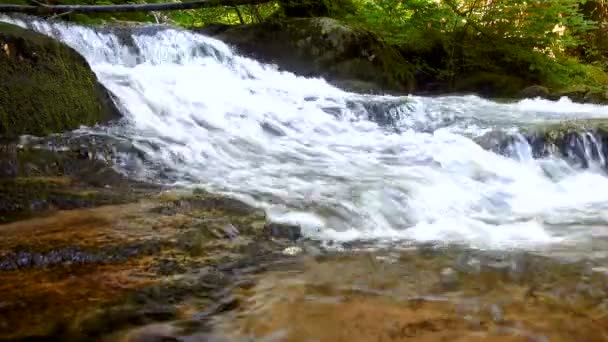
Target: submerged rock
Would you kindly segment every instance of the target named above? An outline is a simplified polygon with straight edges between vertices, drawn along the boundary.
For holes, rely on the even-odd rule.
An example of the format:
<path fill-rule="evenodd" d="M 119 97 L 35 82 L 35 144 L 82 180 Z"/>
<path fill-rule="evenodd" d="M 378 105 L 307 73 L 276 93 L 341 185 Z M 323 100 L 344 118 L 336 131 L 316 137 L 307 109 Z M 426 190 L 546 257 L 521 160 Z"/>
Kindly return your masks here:
<path fill-rule="evenodd" d="M 499 130 L 495 130 L 475 139 L 480 146 L 493 152 L 518 159 L 525 158 L 544 158 L 552 155 L 564 159 L 569 164 L 583 168 L 588 168 L 594 165 L 604 168 L 608 167 L 606 161 L 608 157 L 608 121 L 604 119 L 578 119 L 557 123 L 539 124 L 524 128 L 520 133 L 512 133 Z"/>
<path fill-rule="evenodd" d="M 240 52 L 264 62 L 276 64 L 281 68 L 303 76 L 314 77 L 324 77 L 332 83 L 353 91 L 372 91 L 379 92 L 386 91 L 401 92 L 413 89 L 414 82 L 412 65 L 405 60 L 395 48 L 385 43 L 376 35 L 368 31 L 350 26 L 331 18 L 289 18 L 283 20 L 221 28 L 216 25 L 206 28 L 198 29 L 199 32 L 210 35 L 236 47 Z"/>
<path fill-rule="evenodd" d="M 277 238 L 286 239 L 292 241 L 296 241 L 302 237 L 301 227 L 299 225 L 279 223 L 272 222 L 267 224 L 265 228 L 270 236 Z"/>
<path fill-rule="evenodd" d="M 525 88 L 519 92 L 519 96 L 523 98 L 534 98 L 538 97 L 543 98 L 547 98 L 550 94 L 550 92 L 548 88 L 543 86 L 538 85 L 534 85 Z"/>
<path fill-rule="evenodd" d="M 595 91 L 591 91 L 584 95 L 584 102 L 588 103 L 597 104 L 608 104 L 608 89 L 603 89 L 605 90 Z"/>
<path fill-rule="evenodd" d="M 528 128 L 524 134 L 529 142 L 535 157 L 541 157 L 546 156 L 552 153 L 558 153 L 572 163 L 577 164 L 584 168 L 588 168 L 594 162 L 599 163 L 601 167 L 606 167 L 606 156 L 608 156 L 608 151 L 606 148 L 608 141 L 608 122 L 604 119 L 581 119 L 577 120 L 566 121 L 556 124 L 540 125 Z"/>
<path fill-rule="evenodd" d="M 85 59 L 70 47 L 58 41 L 39 33 L 6 23 L 0 23 L 0 98 L 0 136 L 17 136 L 23 134 L 43 135 L 77 128 L 82 125 L 92 125 L 119 117 L 120 113 L 114 104 L 110 94 L 99 82 Z"/>

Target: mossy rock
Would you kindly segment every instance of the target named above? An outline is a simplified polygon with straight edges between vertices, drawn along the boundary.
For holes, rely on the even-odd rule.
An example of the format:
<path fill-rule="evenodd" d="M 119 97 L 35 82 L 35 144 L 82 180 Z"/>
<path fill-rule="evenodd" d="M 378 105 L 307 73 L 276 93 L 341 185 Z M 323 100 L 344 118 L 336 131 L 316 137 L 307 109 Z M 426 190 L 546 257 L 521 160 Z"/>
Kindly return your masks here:
<path fill-rule="evenodd" d="M 281 69 L 289 71 L 301 76 L 312 77 L 323 77 L 329 82 L 346 88 L 346 90 L 361 91 L 360 85 L 365 84 L 365 89 L 371 89 L 370 85 L 376 85 L 375 92 L 397 93 L 410 91 L 414 88 L 413 65 L 403 58 L 397 49 L 386 43 L 378 36 L 366 30 L 350 26 L 340 21 L 328 18 L 290 18 L 255 24 L 234 26 L 217 31 L 215 27 L 211 30 L 203 28 L 199 31 L 206 34 L 217 33 L 215 37 L 235 46 L 241 53 L 267 63 L 277 64 Z M 355 85 L 351 89 L 348 85 Z"/>
<path fill-rule="evenodd" d="M 569 134 L 581 134 L 588 132 L 599 135 L 603 138 L 608 139 L 608 120 L 597 118 L 592 119 L 583 119 L 569 120 L 557 123 L 547 124 L 543 124 L 531 127 L 527 129 L 526 136 L 532 136 L 543 137 L 547 143 L 559 144 L 561 140 Z"/>
<path fill-rule="evenodd" d="M 586 103 L 599 104 L 604 105 L 608 104 L 608 89 L 604 89 L 604 90 L 595 91 L 591 91 L 585 94 L 584 98 L 584 102 Z"/>
<path fill-rule="evenodd" d="M 549 97 L 550 92 L 548 88 L 543 86 L 537 85 L 532 85 L 534 86 L 529 86 L 523 89 L 518 93 L 518 97 L 527 98 L 535 98 L 539 97 L 541 98 L 545 98 Z"/>
<path fill-rule="evenodd" d="M 116 118 L 120 115 L 111 98 L 110 94 L 98 81 L 85 59 L 74 50 L 66 45 L 42 34 L 5 23 L 0 23 L 0 98 L 0 136 L 12 137 L 27 134 L 42 136 L 52 133 L 75 129 L 82 125 L 89 126 Z"/>
<path fill-rule="evenodd" d="M 12 144 L 0 145 L 0 224 L 41 215 L 58 209 L 65 210 L 131 202 L 153 191 L 157 191 L 158 186 L 132 181 L 115 170 L 111 163 L 98 159 L 94 153 L 87 150 L 83 151 L 79 145 L 73 146 L 66 150 L 52 150 L 26 144 L 22 145 Z M 44 141 L 49 145 L 52 137 Z"/>
<path fill-rule="evenodd" d="M 557 123 L 535 125 L 527 128 L 523 133 L 532 147 L 532 152 L 535 157 L 543 157 L 551 154 L 558 153 L 568 160 L 585 168 L 589 167 L 590 158 L 600 163 L 608 157 L 608 151 L 605 147 L 608 143 L 608 120 L 596 118 L 598 119 L 582 119 L 570 120 Z M 608 165 L 601 165 L 604 167 L 608 167 Z"/>
<path fill-rule="evenodd" d="M 462 76 L 455 82 L 454 89 L 457 92 L 471 92 L 487 98 L 511 98 L 516 96 L 526 84 L 525 80 L 517 76 L 490 72 L 477 72 L 466 76 Z"/>

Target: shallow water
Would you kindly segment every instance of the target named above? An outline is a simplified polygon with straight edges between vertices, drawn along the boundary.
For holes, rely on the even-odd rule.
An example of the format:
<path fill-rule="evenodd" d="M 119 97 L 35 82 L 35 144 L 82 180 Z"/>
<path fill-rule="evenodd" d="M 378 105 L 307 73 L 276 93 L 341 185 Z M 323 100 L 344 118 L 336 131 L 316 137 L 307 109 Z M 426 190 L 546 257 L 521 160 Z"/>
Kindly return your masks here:
<path fill-rule="evenodd" d="M 221 299 L 230 306 L 205 320 L 206 329 L 187 329 L 187 322 L 201 320 L 200 308 L 194 301 L 180 304 L 193 318 L 179 321 L 150 324 L 111 335 L 110 340 L 140 341 L 143 335 L 182 341 L 603 341 L 608 340 L 607 270 L 596 263 L 555 260 L 524 253 L 484 253 L 463 248 L 435 248 L 430 246 L 405 249 L 394 249 L 364 253 L 351 251 L 324 253 L 313 245 L 304 245 L 304 252 L 287 264 L 279 266 L 267 265 L 263 271 L 243 274 L 240 283 Z"/>
<path fill-rule="evenodd" d="M 307 257 L 299 269 L 275 271 L 257 275 L 255 286 L 236 292 L 241 305 L 235 310 L 219 316 L 214 320 L 216 337 L 229 341 L 513 341 L 600 341 L 608 339 L 608 330 L 605 274 L 588 264 L 557 263 L 529 255 L 517 255 L 494 257 L 469 251 L 421 249 L 377 252 L 367 254 L 353 253 L 321 257 Z"/>

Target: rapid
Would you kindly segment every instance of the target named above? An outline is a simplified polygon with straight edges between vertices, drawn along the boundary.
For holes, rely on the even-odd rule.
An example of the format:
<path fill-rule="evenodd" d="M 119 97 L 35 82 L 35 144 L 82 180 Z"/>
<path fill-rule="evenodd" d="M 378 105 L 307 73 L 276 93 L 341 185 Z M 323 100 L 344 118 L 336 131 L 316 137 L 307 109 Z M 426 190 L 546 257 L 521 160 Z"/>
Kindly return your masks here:
<path fill-rule="evenodd" d="M 28 27 L 61 40 L 83 55 L 104 85 L 113 92 L 125 118 L 109 127 L 82 128 L 73 134 L 98 134 L 129 141 L 138 149 L 140 158 L 125 155 L 117 166 L 132 177 L 162 183 L 205 188 L 212 191 L 234 195 L 266 210 L 271 219 L 301 224 L 305 236 L 320 241 L 345 242 L 370 239 L 378 243 L 457 243 L 480 249 L 575 250 L 589 254 L 596 239 L 608 234 L 608 180 L 601 142 L 590 138 L 588 150 L 601 151 L 594 157 L 588 155 L 590 167 L 582 168 L 554 154 L 540 158 L 533 156 L 529 143 L 518 133 L 527 126 L 575 118 L 608 118 L 608 106 L 576 104 L 566 98 L 556 101 L 533 99 L 501 104 L 474 96 L 449 96 L 437 97 L 360 95 L 343 91 L 321 79 L 301 77 L 241 56 L 223 42 L 198 34 L 162 26 L 137 27 L 128 30 L 94 29 L 76 25 L 35 20 L 24 20 L 0 16 L 0 20 Z M 478 145 L 479 138 L 492 131 L 503 131 L 515 137 L 505 153 L 499 154 Z"/>

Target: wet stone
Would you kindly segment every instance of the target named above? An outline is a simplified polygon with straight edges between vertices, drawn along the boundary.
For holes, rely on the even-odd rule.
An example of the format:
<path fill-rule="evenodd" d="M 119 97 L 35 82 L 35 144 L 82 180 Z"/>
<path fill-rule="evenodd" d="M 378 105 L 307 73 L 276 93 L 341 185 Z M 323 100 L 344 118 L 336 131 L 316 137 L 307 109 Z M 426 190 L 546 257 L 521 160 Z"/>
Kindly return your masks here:
<path fill-rule="evenodd" d="M 290 246 L 292 247 L 288 247 L 283 250 L 283 254 L 289 256 L 295 256 L 301 254 L 303 250 L 302 249 L 302 248 L 295 246 Z"/>
<path fill-rule="evenodd" d="M 229 223 L 226 223 L 222 225 L 213 229 L 213 232 L 217 238 L 235 239 L 240 235 L 239 231 L 233 224 Z"/>
<path fill-rule="evenodd" d="M 456 272 L 456 271 L 451 268 L 444 268 L 440 273 L 440 283 L 443 289 L 448 291 L 455 290 L 458 286 L 458 276 Z"/>
<path fill-rule="evenodd" d="M 38 252 L 17 250 L 0 257 L 0 271 L 8 271 L 21 269 L 47 267 L 62 265 L 123 262 L 135 256 L 156 254 L 160 249 L 160 244 L 157 240 L 147 242 L 137 243 L 121 246 L 105 246 L 95 250 L 86 250 L 77 246 L 66 247 L 45 252 Z"/>
<path fill-rule="evenodd" d="M 161 275 L 165 275 L 181 274 L 186 272 L 186 269 L 177 262 L 177 261 L 169 259 L 160 259 L 156 268 L 156 273 Z"/>
<path fill-rule="evenodd" d="M 280 223 L 274 223 L 273 222 L 266 224 L 265 228 L 268 233 L 271 237 L 282 239 L 286 239 L 292 241 L 296 241 L 303 237 L 302 236 L 301 227 L 297 225 Z"/>

